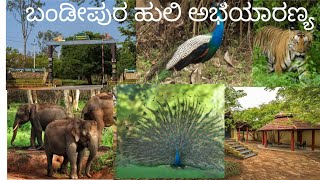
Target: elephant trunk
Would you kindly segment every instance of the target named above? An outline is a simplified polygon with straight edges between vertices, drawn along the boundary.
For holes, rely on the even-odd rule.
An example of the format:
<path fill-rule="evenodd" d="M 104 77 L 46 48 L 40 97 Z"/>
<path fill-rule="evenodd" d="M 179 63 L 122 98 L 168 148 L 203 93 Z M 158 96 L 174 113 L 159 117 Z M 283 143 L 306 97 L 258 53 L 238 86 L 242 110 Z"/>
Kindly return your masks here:
<path fill-rule="evenodd" d="M 98 140 L 97 135 L 96 137 L 92 137 L 90 141 L 90 145 L 88 147 L 90 154 L 87 161 L 85 172 L 87 176 L 88 177 L 90 178 L 91 177 L 90 173 L 90 169 L 91 167 L 92 161 L 95 157 L 97 153 L 98 149 Z"/>
<path fill-rule="evenodd" d="M 13 128 L 14 126 L 13 131 L 13 135 L 11 141 L 11 145 L 14 146 L 14 144 L 13 143 L 16 137 L 17 132 L 19 127 L 19 123 L 15 122 Z"/>

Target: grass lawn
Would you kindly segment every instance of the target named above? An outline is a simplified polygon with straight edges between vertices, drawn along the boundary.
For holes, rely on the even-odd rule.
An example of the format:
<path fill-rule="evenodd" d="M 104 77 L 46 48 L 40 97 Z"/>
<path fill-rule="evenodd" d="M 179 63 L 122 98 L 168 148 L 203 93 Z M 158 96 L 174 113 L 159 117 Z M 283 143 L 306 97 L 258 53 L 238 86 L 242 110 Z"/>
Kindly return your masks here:
<path fill-rule="evenodd" d="M 195 168 L 187 167 L 183 169 L 179 168 L 173 168 L 169 166 L 165 166 L 151 167 L 140 166 L 130 165 L 131 166 L 121 167 L 122 166 L 116 167 L 116 178 L 221 178 L 225 177 L 223 172 L 218 172 L 215 170 L 203 170 Z"/>

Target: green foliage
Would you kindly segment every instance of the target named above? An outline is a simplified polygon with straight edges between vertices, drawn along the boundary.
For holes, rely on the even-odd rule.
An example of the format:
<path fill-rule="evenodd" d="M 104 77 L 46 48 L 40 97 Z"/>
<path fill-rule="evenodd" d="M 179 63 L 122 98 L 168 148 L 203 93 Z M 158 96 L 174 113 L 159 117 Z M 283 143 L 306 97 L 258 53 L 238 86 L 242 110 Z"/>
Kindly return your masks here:
<path fill-rule="evenodd" d="M 113 165 L 114 155 L 113 151 L 107 151 L 106 153 L 101 156 L 98 157 L 94 159 L 93 163 L 92 164 L 92 170 L 95 171 L 99 171 L 104 168 L 107 167 L 112 167 Z"/>
<path fill-rule="evenodd" d="M 83 45 L 79 46 L 63 46 L 61 49 L 61 65 L 57 66 L 61 68 L 61 73 L 57 74 L 57 78 L 77 79 L 81 76 L 87 77 L 88 84 L 92 84 L 92 75 L 97 75 L 101 74 L 101 70 L 102 68 L 101 64 L 102 58 L 101 49 L 102 49 L 101 45 Z M 104 46 L 104 50 L 105 68 L 106 66 L 105 72 L 109 75 L 111 75 L 111 55 L 109 46 Z M 88 32 L 84 32 L 92 39 L 101 39 L 101 35 L 98 33 Z M 72 39 L 74 37 L 69 37 L 65 40 Z"/>
<path fill-rule="evenodd" d="M 216 89 L 223 88 L 222 85 L 207 85 L 145 85 L 123 85 L 117 86 L 118 97 L 119 103 L 117 103 L 117 109 L 123 109 L 117 112 L 117 118 L 121 120 L 125 119 L 134 123 L 135 119 L 129 116 L 135 114 L 132 112 L 137 112 L 138 114 L 145 110 L 145 107 L 154 108 L 156 104 L 153 103 L 156 101 L 161 101 L 164 99 L 169 99 L 176 100 L 176 98 L 182 99 L 186 97 L 195 97 L 199 98 L 199 101 L 211 108 L 213 102 L 215 102 L 215 108 L 218 108 L 218 112 L 224 112 L 224 102 L 221 106 L 221 101 L 224 99 L 214 99 L 214 96 L 220 97 L 220 91 Z M 220 106 L 216 107 L 216 105 L 220 105 Z"/>
<path fill-rule="evenodd" d="M 278 92 L 278 99 L 284 101 L 283 108 L 292 113 L 298 118 L 305 121 L 309 122 L 313 124 L 320 123 L 320 105 L 319 107 L 320 101 L 320 89 L 318 88 L 312 87 L 298 88 L 282 87 L 284 88 L 280 88 Z"/>
<path fill-rule="evenodd" d="M 279 101 L 273 101 L 267 104 L 263 104 L 258 107 L 248 109 L 244 110 L 238 110 L 233 112 L 233 119 L 236 121 L 245 122 L 249 123 L 252 127 L 254 129 L 258 129 L 274 119 L 274 116 L 280 112 L 285 110 L 283 107 L 283 102 Z"/>
<path fill-rule="evenodd" d="M 127 10 L 128 15 L 125 21 L 123 23 L 127 26 L 123 27 L 120 27 L 118 28 L 119 30 L 122 34 L 123 35 L 127 36 L 126 41 L 130 41 L 134 42 L 135 41 L 136 33 L 136 28 L 135 30 L 136 25 L 135 16 L 135 12 L 136 2 L 131 0 L 125 0 L 125 3 L 126 1 L 128 8 L 127 6 L 126 12 Z M 118 7 L 124 7 L 123 0 L 116 0 L 116 2 L 115 6 Z M 121 11 L 120 11 L 115 15 L 119 18 L 123 18 L 124 16 L 123 12 Z"/>
<path fill-rule="evenodd" d="M 320 18 L 318 15 L 320 12 L 320 2 L 314 1 L 286 1 L 288 7 L 305 7 L 308 11 L 309 17 L 313 17 L 316 19 L 314 21 L 316 28 L 313 29 L 313 41 L 311 47 L 307 53 L 306 60 L 306 67 L 309 73 L 306 77 L 299 81 L 298 79 L 299 73 L 287 72 L 281 74 L 269 73 L 267 71 L 267 60 L 265 56 L 259 55 L 258 50 L 254 50 L 253 81 L 254 79 L 253 86 L 264 86 L 272 87 L 291 86 L 295 87 L 298 86 L 320 86 L 320 51 L 319 53 L 320 45 L 320 30 L 317 26 L 320 22 Z M 276 22 L 271 19 L 271 20 L 267 22 L 259 21 L 254 23 L 254 27 L 255 31 L 259 30 L 261 27 L 269 25 L 284 29 L 288 29 L 291 27 L 304 31 L 303 24 L 300 22 L 294 22 L 284 21 L 280 23 Z M 254 0 L 255 6 L 262 7 L 267 7 L 268 9 L 272 9 L 272 7 L 283 7 L 283 1 L 274 1 Z M 277 17 L 282 17 L 282 12 L 278 11 Z"/>
<path fill-rule="evenodd" d="M 13 15 L 15 19 L 21 26 L 21 33 L 23 37 L 24 42 L 23 43 L 23 59 L 25 62 L 27 54 L 26 50 L 27 45 L 27 41 L 31 32 L 35 25 L 37 21 L 27 21 L 27 14 L 28 16 L 26 9 L 30 7 L 34 8 L 32 9 L 37 9 L 42 7 L 45 6 L 45 3 L 40 1 L 41 0 L 30 0 L 26 1 L 16 0 L 11 0 L 7 1 L 7 11 L 8 11 L 13 14 Z M 39 11 L 35 11 L 35 16 L 39 15 Z"/>
<path fill-rule="evenodd" d="M 253 84 L 254 86 L 263 87 L 267 86 L 268 87 L 290 86 L 299 86 L 298 75 L 298 73 L 292 72 L 288 72 L 280 74 L 268 72 L 267 57 L 261 54 L 260 55 L 260 50 L 257 48 L 255 48 L 253 57 L 254 61 L 252 72 L 253 72 Z"/>
<path fill-rule="evenodd" d="M 288 113 L 292 113 L 296 119 L 297 119 L 315 124 L 320 123 L 320 106 L 319 108 L 320 100 L 320 89 L 311 87 L 300 88 L 290 87 L 283 87 L 278 90 L 277 95 L 277 99 L 267 104 L 263 104 L 258 107 L 242 110 L 237 110 L 233 111 L 233 115 L 234 123 L 239 122 L 237 121 L 250 123 L 253 129 L 258 129 L 260 128 L 274 119 L 275 115 L 281 112 Z M 272 87 L 271 90 L 275 90 Z"/>
<path fill-rule="evenodd" d="M 25 147 L 30 145 L 30 140 L 29 142 L 30 137 L 31 127 L 31 123 L 27 123 L 20 126 L 18 131 L 17 134 L 16 138 L 14 142 L 14 145 L 20 147 Z M 12 128 L 15 119 L 16 113 L 21 104 L 19 103 L 11 103 L 10 105 L 10 109 L 7 110 L 7 146 L 10 147 L 11 147 L 11 140 L 13 133 L 13 126 Z"/>
<path fill-rule="evenodd" d="M 225 106 L 226 112 L 230 111 L 232 109 L 237 108 L 241 108 L 241 106 L 239 102 L 238 103 L 238 99 L 243 97 L 247 95 L 243 90 L 235 90 L 234 88 L 230 87 L 226 87 L 225 92 Z"/>
<path fill-rule="evenodd" d="M 95 6 L 100 7 L 102 2 L 105 2 L 105 0 L 90 0 L 89 3 L 89 4 L 93 4 Z M 79 5 L 80 5 L 86 1 L 84 0 L 71 0 L 69 1 L 74 2 L 78 4 Z"/>
<path fill-rule="evenodd" d="M 61 32 L 48 30 L 46 31 L 39 31 L 36 38 L 38 39 L 38 45 L 40 49 L 40 51 L 42 54 L 46 54 L 47 52 L 47 47 L 46 42 L 49 41 L 53 41 L 55 37 L 61 36 L 63 34 L 59 33 Z M 54 50 L 54 53 L 57 54 L 57 52 L 58 51 Z"/>
<path fill-rule="evenodd" d="M 286 72 L 277 74 L 277 73 L 272 72 L 268 72 L 267 57 L 261 54 L 259 49 L 255 47 L 254 54 L 254 63 L 252 73 L 253 71 L 253 84 L 254 86 L 263 87 L 272 87 L 289 86 L 293 87 L 308 86 L 320 86 L 320 74 L 316 73 L 315 63 L 309 59 L 311 58 L 308 55 L 306 61 L 310 60 L 310 62 L 311 63 L 307 63 L 307 67 L 306 67 L 308 70 L 310 75 L 301 80 L 299 80 L 299 73 L 297 72 Z M 320 56 L 320 53 L 317 52 L 314 56 L 318 58 L 317 56 Z M 315 50 L 314 52 L 310 51 L 311 53 L 315 53 Z"/>
<path fill-rule="evenodd" d="M 225 128 L 232 126 L 234 122 L 233 123 L 233 119 L 231 111 L 235 109 L 241 108 L 241 105 L 238 101 L 238 99 L 243 97 L 247 95 L 246 94 L 243 90 L 236 90 L 232 87 L 226 87 L 225 92 Z"/>
<path fill-rule="evenodd" d="M 118 54 L 117 59 L 117 75 L 118 77 L 123 73 L 125 69 L 136 69 L 136 48 L 135 43 L 136 42 L 127 40 L 124 42 L 120 44 L 122 45 L 117 51 Z"/>
<path fill-rule="evenodd" d="M 108 127 L 110 128 L 104 128 L 102 134 L 102 145 L 109 147 L 112 147 L 113 145 L 113 131 L 112 127 Z"/>

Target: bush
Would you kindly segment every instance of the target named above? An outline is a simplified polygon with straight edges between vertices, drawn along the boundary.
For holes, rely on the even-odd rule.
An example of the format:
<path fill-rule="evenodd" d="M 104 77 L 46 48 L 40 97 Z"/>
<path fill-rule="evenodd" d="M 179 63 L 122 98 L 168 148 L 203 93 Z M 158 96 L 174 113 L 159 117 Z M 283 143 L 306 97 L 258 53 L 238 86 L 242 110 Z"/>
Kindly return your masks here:
<path fill-rule="evenodd" d="M 112 167 L 113 165 L 114 156 L 113 151 L 109 151 L 107 152 L 101 156 L 100 156 L 95 159 L 94 159 L 93 163 L 92 168 L 94 171 L 99 171 L 104 168 L 107 167 Z"/>
<path fill-rule="evenodd" d="M 315 63 L 311 60 L 311 56 L 307 56 L 307 68 L 310 76 L 306 77 L 303 81 L 304 82 L 299 81 L 299 74 L 296 72 L 286 72 L 279 74 L 271 72 L 268 72 L 268 70 L 267 57 L 261 54 L 259 49 L 255 47 L 253 57 L 254 61 L 253 68 L 252 73 L 253 71 L 253 86 L 264 87 L 278 87 L 287 86 L 296 87 L 303 86 L 320 86 L 320 74 L 318 74 L 316 69 L 315 68 Z M 310 54 L 312 54 L 312 51 L 317 51 L 311 47 Z M 319 52 L 317 55 L 320 56 Z"/>

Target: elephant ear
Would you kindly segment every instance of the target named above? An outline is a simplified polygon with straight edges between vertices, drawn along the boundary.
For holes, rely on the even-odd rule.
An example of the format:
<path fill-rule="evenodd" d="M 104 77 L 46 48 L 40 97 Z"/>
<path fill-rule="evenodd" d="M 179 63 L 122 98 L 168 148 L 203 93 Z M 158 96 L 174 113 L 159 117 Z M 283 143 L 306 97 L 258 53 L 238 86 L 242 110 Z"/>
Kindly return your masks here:
<path fill-rule="evenodd" d="M 30 104 L 25 104 L 27 105 L 23 105 L 23 109 L 25 110 L 23 110 L 25 115 L 28 115 L 30 118 L 31 114 L 31 109 L 32 105 Z"/>
<path fill-rule="evenodd" d="M 74 137 L 76 142 L 78 142 L 80 139 L 80 122 L 75 122 L 74 126 L 72 128 L 71 132 Z"/>
<path fill-rule="evenodd" d="M 38 105 L 33 104 L 29 104 L 28 107 L 30 115 L 30 119 L 36 119 L 37 113 L 38 113 L 37 110 L 36 106 Z"/>
<path fill-rule="evenodd" d="M 39 131 L 43 131 L 43 129 L 40 122 L 42 120 L 40 119 L 39 118 L 39 109 L 38 104 L 31 104 L 29 105 L 30 115 L 30 120 L 32 125 L 35 130 L 41 132 Z"/>

